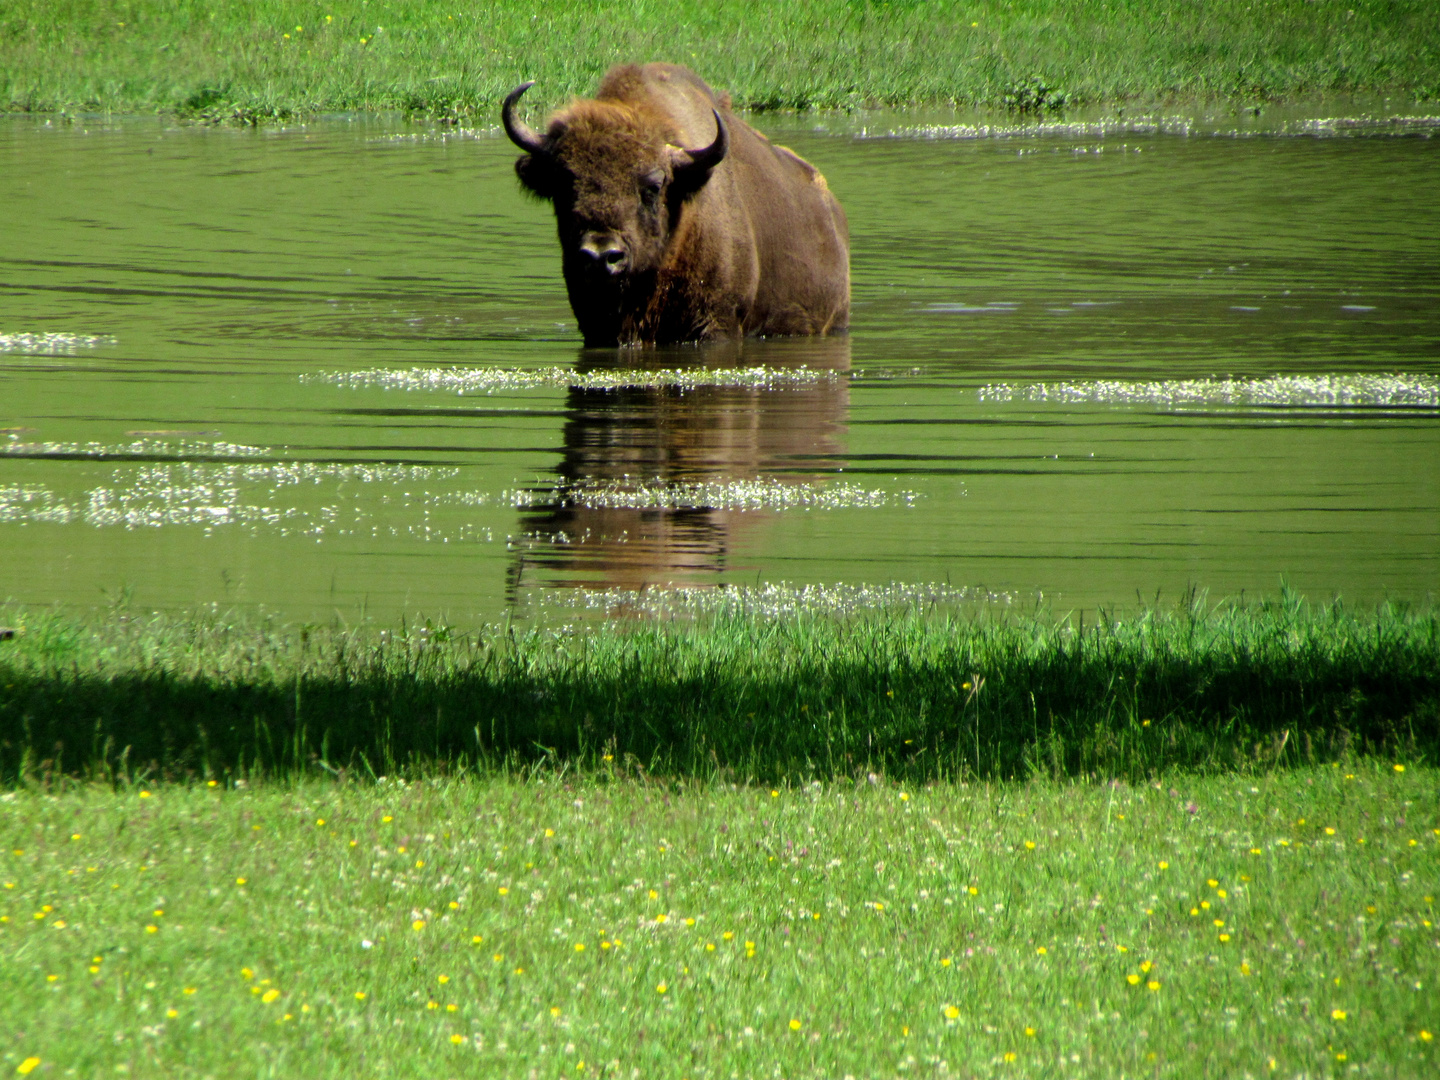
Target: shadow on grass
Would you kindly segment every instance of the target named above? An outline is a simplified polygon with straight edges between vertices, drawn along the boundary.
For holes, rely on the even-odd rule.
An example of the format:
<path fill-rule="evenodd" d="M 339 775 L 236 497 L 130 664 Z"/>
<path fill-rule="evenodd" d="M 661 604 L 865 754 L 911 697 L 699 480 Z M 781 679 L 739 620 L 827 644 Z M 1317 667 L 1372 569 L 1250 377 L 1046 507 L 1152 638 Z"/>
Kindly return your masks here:
<path fill-rule="evenodd" d="M 471 635 L 432 625 L 398 632 L 286 626 L 213 616 L 89 621 L 11 611 L 5 619 L 23 630 L 0 645 L 0 782 L 61 775 L 186 777 L 282 775 L 323 770 L 378 774 L 566 761 L 627 764 L 655 773 L 770 781 L 845 776 L 875 771 L 914 780 L 1048 776 L 1148 777 L 1171 770 L 1261 769 L 1363 754 L 1433 762 L 1440 747 L 1440 629 L 1435 615 L 1385 607 L 1364 616 L 1286 598 L 1274 603 L 1203 608 L 1198 602 L 1080 627 L 1045 617 L 990 622 L 909 611 L 841 618 L 717 615 L 695 623 L 619 623 L 578 630 L 493 628 Z"/>

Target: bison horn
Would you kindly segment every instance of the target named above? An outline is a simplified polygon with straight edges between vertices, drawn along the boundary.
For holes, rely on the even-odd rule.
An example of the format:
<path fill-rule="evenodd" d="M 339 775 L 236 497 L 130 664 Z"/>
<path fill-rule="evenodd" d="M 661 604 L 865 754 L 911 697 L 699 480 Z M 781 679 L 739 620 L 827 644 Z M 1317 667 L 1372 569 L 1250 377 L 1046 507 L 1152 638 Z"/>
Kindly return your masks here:
<path fill-rule="evenodd" d="M 514 115 L 514 107 L 521 97 L 535 82 L 530 81 L 521 84 L 508 94 L 502 105 L 502 122 L 508 136 L 518 147 L 532 154 L 540 154 L 544 152 L 544 140 L 530 127 Z"/>
<path fill-rule="evenodd" d="M 717 111 L 712 109 L 718 134 L 712 144 L 704 148 L 680 152 L 675 167 L 676 174 L 686 173 L 704 175 L 717 166 L 726 157 L 729 146 L 729 136 L 727 127 Z"/>

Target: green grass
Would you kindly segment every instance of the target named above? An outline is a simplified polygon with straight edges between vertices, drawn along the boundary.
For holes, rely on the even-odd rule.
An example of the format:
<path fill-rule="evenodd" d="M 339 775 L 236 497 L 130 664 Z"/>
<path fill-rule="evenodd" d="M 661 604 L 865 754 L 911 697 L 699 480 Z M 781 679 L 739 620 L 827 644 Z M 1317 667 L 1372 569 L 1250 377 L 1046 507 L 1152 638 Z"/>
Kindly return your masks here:
<path fill-rule="evenodd" d="M 402 110 L 491 121 L 499 98 L 522 79 L 538 79 L 541 104 L 592 90 L 601 72 L 617 61 L 663 59 L 689 64 L 748 108 L 833 108 L 949 102 L 1042 110 L 1064 104 L 1195 97 L 1244 100 L 1365 90 L 1431 97 L 1440 92 L 1440 29 L 1431 0 L 980 0 L 953 2 L 830 0 L 750 0 L 734 3 L 666 2 L 442 3 L 431 0 L 302 0 L 10 0 L 0 8 L 0 106 L 15 110 L 175 111 L 200 117 L 249 119 L 336 110 Z"/>
<path fill-rule="evenodd" d="M 606 755 L 663 774 L 771 782 L 882 773 L 909 780 L 1097 776 L 1138 780 L 1174 770 L 1258 770 L 1377 753 L 1435 764 L 1440 741 L 1440 614 L 1387 607 L 1360 614 L 1336 604 L 1314 608 L 1289 595 L 1265 603 L 1206 605 L 1199 601 L 1086 624 L 1043 616 L 986 619 L 910 609 L 840 617 L 719 614 L 693 621 L 614 623 L 576 627 L 488 627 L 472 633 L 427 624 L 398 631 L 281 625 L 212 613 L 183 618 L 114 613 L 83 622 L 55 613 L 0 612 L 21 633 L 0 645 L 0 782 L 57 774 L 98 778 L 258 777 L 346 770 L 364 775 L 461 770 L 545 761 L 592 765 Z"/>
<path fill-rule="evenodd" d="M 0 1073 L 38 1057 L 37 1076 L 295 1076 L 806 1077 L 946 1075 L 984 1077 L 1431 1076 L 1440 1068 L 1440 941 L 1434 903 L 1440 876 L 1440 771 L 1384 762 L 1288 770 L 1255 779 L 1175 777 L 1158 784 L 897 785 L 884 780 L 769 788 L 713 782 L 655 783 L 615 767 L 416 782 L 26 786 L 0 797 Z"/>

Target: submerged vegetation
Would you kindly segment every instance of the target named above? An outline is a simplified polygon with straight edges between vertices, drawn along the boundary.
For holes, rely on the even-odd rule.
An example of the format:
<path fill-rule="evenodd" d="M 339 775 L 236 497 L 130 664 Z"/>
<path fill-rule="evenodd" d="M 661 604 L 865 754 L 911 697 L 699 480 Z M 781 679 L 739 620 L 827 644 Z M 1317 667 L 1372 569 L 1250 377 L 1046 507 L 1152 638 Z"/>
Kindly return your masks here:
<path fill-rule="evenodd" d="M 1440 772 L 1389 761 L 1143 784 L 899 785 L 883 780 L 767 787 L 622 779 L 606 767 L 458 780 L 239 784 L 49 785 L 0 795 L 0 1071 L 62 1076 L 310 1076 L 816 1077 L 942 1075 L 980 1077 L 1430 1076 L 1440 1067 L 1436 899 L 1440 870 Z"/>
<path fill-rule="evenodd" d="M 603 70 L 617 61 L 664 59 L 691 65 L 745 108 L 826 108 L 951 103 L 1044 113 L 1073 104 L 1181 97 L 1233 99 L 1247 104 L 1284 95 L 1376 91 L 1430 97 L 1440 93 L 1440 37 L 1431 0 L 1171 0 L 1146 4 L 1050 0 L 772 0 L 729 3 L 569 0 L 547 4 L 439 2 L 435 0 L 219 0 L 201 5 L 182 0 L 82 3 L 75 0 L 13 0 L 0 8 L 0 108 L 27 110 L 173 111 L 201 119 L 251 121 L 338 110 L 403 110 L 457 121 L 478 115 L 489 121 L 500 98 L 522 79 L 538 79 L 537 95 L 553 102 L 593 88 Z"/>
<path fill-rule="evenodd" d="M 770 782 L 880 773 L 900 778 L 1148 777 L 1174 770 L 1258 769 L 1384 752 L 1431 763 L 1440 744 L 1440 616 L 1387 607 L 1361 616 L 1338 604 L 1313 608 L 1289 596 L 1259 604 L 1186 605 L 1091 622 L 1044 617 L 985 618 L 909 609 L 842 616 L 765 616 L 730 610 L 689 621 L 615 621 L 580 627 L 488 627 L 472 634 L 433 624 L 390 630 L 287 626 L 207 614 L 188 618 L 115 616 L 87 623 L 52 613 L 11 611 L 18 635 L 0 644 L 0 778 L 53 774 L 216 778 L 347 770 L 368 774 L 492 767 L 501 762 L 613 763 L 628 770 Z"/>

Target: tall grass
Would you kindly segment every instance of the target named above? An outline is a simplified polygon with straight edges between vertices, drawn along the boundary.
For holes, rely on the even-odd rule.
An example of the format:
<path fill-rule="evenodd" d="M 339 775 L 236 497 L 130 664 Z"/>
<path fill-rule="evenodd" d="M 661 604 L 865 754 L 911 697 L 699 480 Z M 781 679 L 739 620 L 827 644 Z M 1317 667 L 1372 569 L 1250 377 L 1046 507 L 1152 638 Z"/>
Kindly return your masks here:
<path fill-rule="evenodd" d="M 346 769 L 377 774 L 544 760 L 618 760 L 649 771 L 759 779 L 833 777 L 873 771 L 906 778 L 1069 776 L 1145 777 L 1168 770 L 1260 769 L 1382 751 L 1433 762 L 1440 744 L 1440 617 L 1389 607 L 1365 614 L 1285 597 L 1272 602 L 1207 606 L 1199 601 L 1086 624 L 1046 617 L 981 619 L 909 610 L 847 617 L 718 615 L 692 622 L 613 623 L 579 628 L 490 627 L 471 634 L 431 624 L 397 630 L 294 627 L 209 614 L 188 618 L 111 616 L 84 623 L 51 613 L 9 612 L 24 631 L 0 645 L 0 775 L 9 780 L 36 773 L 224 776 Z"/>
<path fill-rule="evenodd" d="M 404 109 L 454 117 L 491 114 L 500 97 L 522 79 L 537 79 L 537 102 L 591 90 L 601 72 L 617 61 L 664 59 L 691 65 L 747 108 L 822 108 L 952 102 L 1038 110 L 1070 103 L 1187 96 L 1254 99 L 1303 93 L 1376 90 L 1433 95 L 1440 92 L 1440 32 L 1431 0 L 1163 0 L 1152 4 L 1107 0 L 742 0 L 737 3 L 567 0 L 542 5 L 429 0 L 11 0 L 0 7 L 0 107 L 29 110 L 179 111 L 199 116 L 248 118 L 330 110 Z"/>

